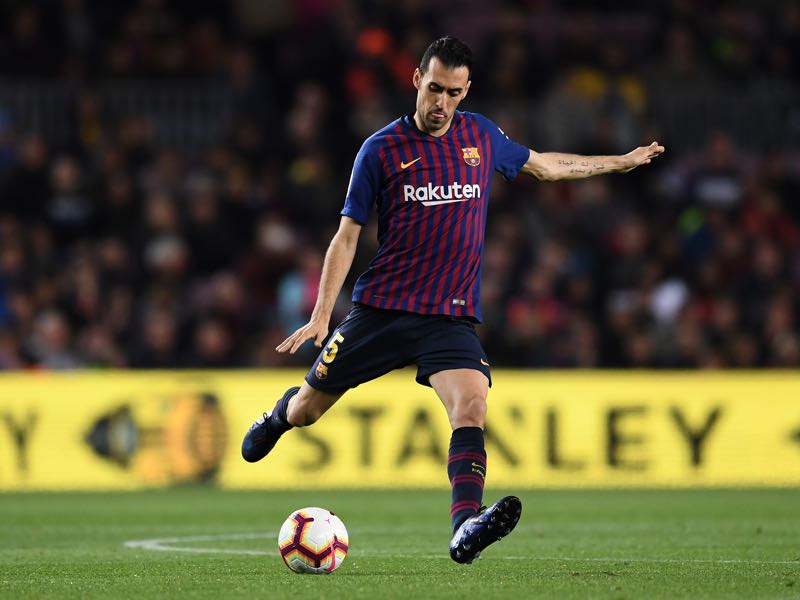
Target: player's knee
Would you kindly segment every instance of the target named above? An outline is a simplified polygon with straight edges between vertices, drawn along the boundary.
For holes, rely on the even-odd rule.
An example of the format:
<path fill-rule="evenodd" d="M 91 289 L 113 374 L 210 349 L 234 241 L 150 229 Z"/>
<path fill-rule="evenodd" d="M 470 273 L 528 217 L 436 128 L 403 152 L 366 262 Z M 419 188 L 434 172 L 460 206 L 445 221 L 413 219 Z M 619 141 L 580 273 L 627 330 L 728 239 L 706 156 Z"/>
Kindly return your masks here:
<path fill-rule="evenodd" d="M 486 411 L 486 397 L 479 393 L 465 395 L 455 401 L 450 417 L 451 423 L 454 427 L 484 427 Z"/>

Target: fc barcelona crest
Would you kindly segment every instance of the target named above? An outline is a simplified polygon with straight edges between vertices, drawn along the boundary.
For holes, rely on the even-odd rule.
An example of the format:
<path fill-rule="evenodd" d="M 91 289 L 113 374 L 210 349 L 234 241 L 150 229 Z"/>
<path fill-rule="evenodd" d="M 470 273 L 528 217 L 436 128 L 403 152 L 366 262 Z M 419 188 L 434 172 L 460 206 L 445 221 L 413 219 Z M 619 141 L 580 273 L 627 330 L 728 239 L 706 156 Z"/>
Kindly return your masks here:
<path fill-rule="evenodd" d="M 479 152 L 477 147 L 470 147 L 466 148 L 462 148 L 463 156 L 465 162 L 469 165 L 474 167 L 479 165 L 481 160 Z"/>
<path fill-rule="evenodd" d="M 327 379 L 328 375 L 328 367 L 320 362 L 317 366 L 315 372 L 316 379 L 323 380 Z"/>

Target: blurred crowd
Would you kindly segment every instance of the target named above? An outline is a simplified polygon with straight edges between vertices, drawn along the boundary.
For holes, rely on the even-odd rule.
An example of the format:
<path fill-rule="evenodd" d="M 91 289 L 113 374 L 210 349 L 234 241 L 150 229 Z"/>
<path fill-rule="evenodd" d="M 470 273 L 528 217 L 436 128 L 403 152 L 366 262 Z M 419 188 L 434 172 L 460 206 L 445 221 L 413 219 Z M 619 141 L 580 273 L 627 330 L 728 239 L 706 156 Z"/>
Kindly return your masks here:
<path fill-rule="evenodd" d="M 0 85 L 31 80 L 57 81 L 72 92 L 68 139 L 52 140 L 45 131 L 21 129 L 0 102 L 0 369 L 105 367 L 206 368 L 306 365 L 316 351 L 309 343 L 297 356 L 278 355 L 273 347 L 308 318 L 316 298 L 324 251 L 336 228 L 353 158 L 364 137 L 415 106 L 411 75 L 427 43 L 446 32 L 463 37 L 477 54 L 472 89 L 462 108 L 484 112 L 516 140 L 538 150 L 601 154 L 621 153 L 657 138 L 668 150 L 656 163 L 633 172 L 573 182 L 495 181 L 484 255 L 481 337 L 495 366 L 542 367 L 744 368 L 800 367 L 800 139 L 748 144 L 747 132 L 766 128 L 769 118 L 798 129 L 798 114 L 740 114 L 730 130 L 713 128 L 713 113 L 697 114 L 697 100 L 744 90 L 797 92 L 800 70 L 800 7 L 794 2 L 767 2 L 749 9 L 734 1 L 617 2 L 609 11 L 585 2 L 444 0 L 440 2 L 327 0 L 206 2 L 56 0 L 3 5 L 0 44 Z M 159 142 L 158 130 L 141 115 L 109 112 L 100 89 L 108 81 L 134 81 L 151 84 L 205 81 L 230 92 L 232 115 L 225 135 L 206 147 L 172 147 Z M 350 287 L 376 250 L 375 220 L 364 229 L 355 263 L 335 310 L 334 321 L 348 313 Z M 688 107 L 683 128 L 670 126 L 666 115 L 676 107 Z"/>

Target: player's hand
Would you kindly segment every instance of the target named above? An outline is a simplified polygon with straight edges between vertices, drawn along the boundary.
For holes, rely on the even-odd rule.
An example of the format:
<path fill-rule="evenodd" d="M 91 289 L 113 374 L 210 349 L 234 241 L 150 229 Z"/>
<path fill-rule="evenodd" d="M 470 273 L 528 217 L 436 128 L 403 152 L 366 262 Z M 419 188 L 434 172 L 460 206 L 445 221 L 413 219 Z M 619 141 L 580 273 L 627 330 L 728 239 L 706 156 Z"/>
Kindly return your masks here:
<path fill-rule="evenodd" d="M 327 324 L 316 320 L 311 320 L 309 323 L 298 329 L 276 347 L 276 351 L 280 353 L 284 353 L 288 350 L 290 354 L 294 354 L 301 345 L 308 340 L 313 339 L 316 347 L 321 348 L 328 335 L 328 328 Z"/>
<path fill-rule="evenodd" d="M 653 159 L 661 154 L 665 151 L 665 147 L 660 145 L 655 141 L 648 146 L 638 147 L 624 156 L 625 160 L 625 164 L 619 172 L 628 172 L 641 165 L 650 163 Z"/>

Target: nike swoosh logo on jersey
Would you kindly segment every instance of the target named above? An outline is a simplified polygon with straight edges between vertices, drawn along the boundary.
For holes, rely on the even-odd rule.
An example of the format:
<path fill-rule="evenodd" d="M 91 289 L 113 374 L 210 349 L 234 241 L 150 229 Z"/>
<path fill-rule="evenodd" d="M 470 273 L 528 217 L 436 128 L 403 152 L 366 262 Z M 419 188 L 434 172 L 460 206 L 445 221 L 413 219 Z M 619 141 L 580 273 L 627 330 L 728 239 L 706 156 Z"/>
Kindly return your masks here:
<path fill-rule="evenodd" d="M 485 359 L 481 358 L 480 361 L 481 364 L 485 366 L 490 366 L 488 362 Z"/>
<path fill-rule="evenodd" d="M 406 169 L 418 161 L 423 157 L 419 157 L 407 163 L 401 161 L 400 166 L 402 170 Z"/>

